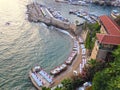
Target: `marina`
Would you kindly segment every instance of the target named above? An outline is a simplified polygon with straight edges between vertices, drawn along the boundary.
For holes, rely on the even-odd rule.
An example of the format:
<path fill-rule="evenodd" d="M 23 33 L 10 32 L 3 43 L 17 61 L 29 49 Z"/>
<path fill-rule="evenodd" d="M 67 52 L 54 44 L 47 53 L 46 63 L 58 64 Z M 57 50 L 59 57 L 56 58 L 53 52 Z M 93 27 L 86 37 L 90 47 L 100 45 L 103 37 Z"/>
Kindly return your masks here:
<path fill-rule="evenodd" d="M 54 87 L 52 86 L 56 85 L 56 81 L 59 76 L 65 71 L 65 73 L 68 68 L 69 70 L 71 66 L 72 67 L 72 63 L 76 58 L 77 60 L 76 56 L 77 58 L 78 50 L 76 49 L 75 51 L 74 48 L 79 48 L 78 47 L 78 42 L 77 41 L 73 39 L 74 41 L 73 50 L 68 58 L 65 62 L 65 63 L 62 64 L 56 67 L 50 71 L 50 74 L 53 76 L 51 76 L 46 72 L 39 66 L 35 66 L 34 69 L 33 67 L 29 73 L 29 75 L 30 79 L 33 84 L 38 90 L 42 90 L 42 87 L 45 87 L 43 86 L 48 87 Z M 70 66 L 68 66 L 69 64 Z"/>
<path fill-rule="evenodd" d="M 60 20 L 64 22 L 69 22 L 69 20 L 68 19 L 63 17 L 60 12 L 60 11 L 53 10 L 50 8 L 49 7 L 49 11 L 53 16 L 53 17 Z"/>
<path fill-rule="evenodd" d="M 71 10 L 70 9 L 69 14 L 77 15 L 75 16 L 82 18 L 88 22 L 91 23 L 96 23 L 98 20 L 98 16 L 94 14 L 89 13 L 84 10 Z"/>
<path fill-rule="evenodd" d="M 76 29 L 76 25 L 73 23 L 68 22 L 68 20 L 62 17 L 61 14 L 56 11 L 53 11 L 53 10 L 49 8 L 49 9 L 45 6 L 37 3 L 34 3 L 27 5 L 27 9 L 28 19 L 30 22 L 42 22 L 48 25 L 51 25 L 56 27 L 59 28 L 66 30 L 68 30 L 72 32 L 74 32 Z"/>
<path fill-rule="evenodd" d="M 64 62 L 66 63 L 64 63 L 59 66 L 58 66 L 50 71 L 50 74 L 56 76 L 57 75 L 61 75 L 59 74 L 66 70 L 68 66 L 66 65 L 71 65 L 73 61 L 74 60 L 75 60 L 78 53 L 79 47 L 78 43 L 74 38 L 73 40 L 74 42 L 73 49 L 70 55 L 66 61 Z"/>

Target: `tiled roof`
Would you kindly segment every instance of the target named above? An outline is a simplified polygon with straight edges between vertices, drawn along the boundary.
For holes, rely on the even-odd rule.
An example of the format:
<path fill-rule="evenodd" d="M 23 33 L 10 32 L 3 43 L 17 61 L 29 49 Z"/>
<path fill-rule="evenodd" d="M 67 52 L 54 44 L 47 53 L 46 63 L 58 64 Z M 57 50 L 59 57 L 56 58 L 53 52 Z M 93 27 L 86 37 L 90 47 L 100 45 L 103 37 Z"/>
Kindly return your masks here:
<path fill-rule="evenodd" d="M 102 16 L 100 16 L 100 20 L 107 31 L 108 34 L 113 35 L 119 35 L 120 37 L 120 26 L 117 25 L 115 21 L 111 20 L 108 16 L 104 15 Z"/>
<path fill-rule="evenodd" d="M 96 35 L 99 42 L 103 44 L 107 44 L 116 45 L 120 45 L 120 36 L 109 35 L 103 34 L 98 34 Z"/>

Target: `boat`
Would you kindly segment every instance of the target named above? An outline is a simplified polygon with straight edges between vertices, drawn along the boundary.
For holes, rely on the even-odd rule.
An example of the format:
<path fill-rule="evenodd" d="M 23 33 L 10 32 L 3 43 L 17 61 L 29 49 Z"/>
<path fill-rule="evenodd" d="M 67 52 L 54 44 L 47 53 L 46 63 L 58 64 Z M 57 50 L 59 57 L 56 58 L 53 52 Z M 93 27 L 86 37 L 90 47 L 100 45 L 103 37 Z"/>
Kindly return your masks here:
<path fill-rule="evenodd" d="M 10 25 L 10 22 L 6 22 L 6 25 Z"/>
<path fill-rule="evenodd" d="M 39 66 L 36 66 L 32 68 L 29 73 L 29 77 L 34 86 L 39 90 L 42 90 L 42 87 L 52 87 L 50 86 L 54 83 L 53 78 L 52 76 L 51 76 L 44 70 Z"/>
<path fill-rule="evenodd" d="M 61 64 L 60 66 L 58 66 L 52 70 L 51 69 L 50 74 L 55 75 L 53 76 L 59 75 L 59 74 L 67 69 L 67 65 L 65 63 Z"/>
<path fill-rule="evenodd" d="M 95 14 L 90 13 L 89 15 L 90 17 L 91 18 L 96 21 L 98 21 L 98 18 L 99 16 Z"/>
<path fill-rule="evenodd" d="M 76 15 L 77 10 L 69 10 L 69 14 L 73 14 Z"/>
<path fill-rule="evenodd" d="M 74 51 L 78 50 L 78 46 L 79 46 L 77 41 L 75 39 L 74 41 L 73 50 L 76 50 Z"/>
<path fill-rule="evenodd" d="M 65 62 L 67 65 L 71 65 L 73 61 L 77 55 L 77 51 L 72 51 L 72 53 L 71 54 Z"/>
<path fill-rule="evenodd" d="M 61 11 L 55 11 L 51 9 L 49 9 L 49 10 L 53 17 L 64 22 L 68 22 L 70 21 L 66 18 L 64 18 L 60 12 Z"/>
<path fill-rule="evenodd" d="M 118 16 L 120 16 L 120 12 L 117 10 L 112 10 L 111 15 L 115 20 Z"/>

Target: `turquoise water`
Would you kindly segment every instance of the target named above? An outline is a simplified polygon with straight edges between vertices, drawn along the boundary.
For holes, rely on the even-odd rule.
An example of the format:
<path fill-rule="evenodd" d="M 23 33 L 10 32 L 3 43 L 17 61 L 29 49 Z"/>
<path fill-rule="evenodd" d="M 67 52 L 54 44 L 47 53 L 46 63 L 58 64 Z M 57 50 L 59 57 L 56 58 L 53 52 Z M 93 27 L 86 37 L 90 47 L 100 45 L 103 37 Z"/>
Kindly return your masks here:
<path fill-rule="evenodd" d="M 33 90 L 35 89 L 30 81 L 28 77 L 28 73 L 31 68 L 37 64 L 42 66 L 45 70 L 49 72 L 50 70 L 51 69 L 60 64 L 64 62 L 67 58 L 72 48 L 72 41 L 70 37 L 69 36 L 55 30 L 54 28 L 48 29 L 46 25 L 42 23 L 31 23 L 27 21 L 27 15 L 25 14 L 26 10 L 26 5 L 32 1 L 24 0 L 0 0 L 0 90 Z M 64 4 L 60 4 L 53 2 L 55 0 L 35 0 L 37 1 L 57 9 L 58 10 L 62 11 L 63 16 L 68 17 L 71 21 L 78 18 L 74 16 L 69 16 L 67 12 L 68 12 L 69 8 L 72 8 L 79 9 L 77 8 L 84 9 L 82 8 L 90 10 L 89 9 L 89 7 L 85 7 L 72 6 Z M 95 6 L 93 5 L 94 6 L 89 6 L 94 9 L 90 9 L 96 13 L 101 14 L 110 14 L 107 12 L 111 10 L 114 8 L 107 8 Z"/>
<path fill-rule="evenodd" d="M 47 7 L 51 7 L 55 10 L 56 10 L 60 11 L 62 15 L 72 22 L 75 23 L 76 19 L 77 20 L 80 22 L 84 22 L 84 19 L 78 17 L 73 15 L 69 15 L 69 11 L 72 10 L 83 10 L 89 13 L 92 13 L 98 15 L 98 16 L 103 15 L 110 15 L 110 14 L 113 9 L 117 9 L 120 13 L 120 8 L 118 7 L 106 6 L 102 6 L 91 4 L 90 4 L 87 6 L 77 6 L 64 3 L 59 3 L 54 1 L 56 0 L 35 0 L 33 1 L 39 2 L 43 4 L 49 6 Z"/>
<path fill-rule="evenodd" d="M 9 0 L 11 1 L 5 0 L 0 0 L 0 90 L 33 90 L 34 88 L 30 81 L 28 77 L 28 73 L 31 68 L 37 64 L 42 66 L 46 71 L 48 71 L 58 65 L 64 62 L 67 58 L 72 48 L 72 41 L 70 37 L 64 34 L 53 29 L 48 29 L 46 25 L 41 23 L 41 24 L 34 23 L 30 23 L 26 20 L 26 16 L 25 14 L 26 10 L 26 6 L 25 5 L 29 2 L 27 2 L 24 0 Z M 7 2 L 7 6 L 6 4 Z"/>

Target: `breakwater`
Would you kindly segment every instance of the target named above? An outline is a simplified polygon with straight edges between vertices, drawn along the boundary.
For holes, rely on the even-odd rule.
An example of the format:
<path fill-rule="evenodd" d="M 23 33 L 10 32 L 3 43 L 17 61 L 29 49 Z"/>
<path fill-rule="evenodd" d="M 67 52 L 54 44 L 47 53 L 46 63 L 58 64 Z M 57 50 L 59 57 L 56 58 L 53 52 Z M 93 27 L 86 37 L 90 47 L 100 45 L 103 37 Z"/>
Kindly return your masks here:
<path fill-rule="evenodd" d="M 27 5 L 27 8 L 28 20 L 32 22 L 32 21 L 35 22 L 42 22 L 48 25 L 52 25 L 59 28 L 73 32 L 76 30 L 76 25 L 72 23 L 63 21 L 58 19 L 57 19 L 53 16 L 52 15 L 47 8 L 47 7 L 44 6 L 37 3 L 34 3 Z"/>

